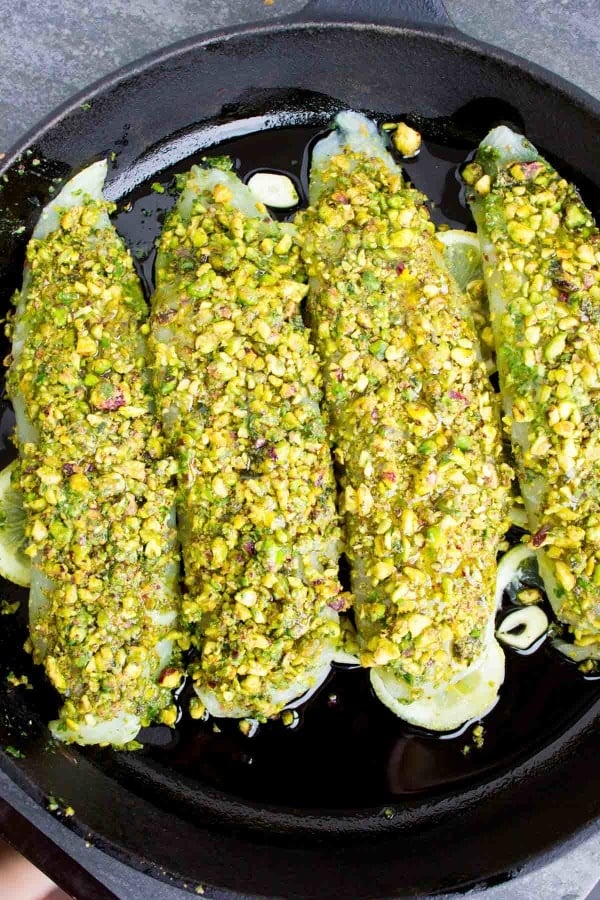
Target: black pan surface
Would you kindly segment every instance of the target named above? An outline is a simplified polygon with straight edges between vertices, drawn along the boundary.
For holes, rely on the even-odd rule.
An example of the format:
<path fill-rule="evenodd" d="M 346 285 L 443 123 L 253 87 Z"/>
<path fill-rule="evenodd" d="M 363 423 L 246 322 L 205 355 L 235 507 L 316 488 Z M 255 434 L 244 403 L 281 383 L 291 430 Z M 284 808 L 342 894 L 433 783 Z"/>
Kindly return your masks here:
<path fill-rule="evenodd" d="M 600 681 L 586 678 L 546 646 L 531 656 L 508 653 L 508 674 L 499 705 L 486 720 L 483 747 L 476 747 L 471 729 L 442 739 L 401 723 L 373 698 L 365 672 L 339 669 L 301 712 L 297 728 L 270 722 L 249 739 L 232 723 L 192 723 L 185 714 L 189 688 L 181 692 L 182 720 L 175 730 L 155 726 L 143 734 L 144 750 L 136 754 L 60 746 L 51 741 L 44 724 L 56 709 L 57 697 L 24 653 L 26 592 L 1 584 L 1 598 L 22 600 L 19 614 L 0 618 L 0 745 L 0 765 L 38 801 L 76 809 L 68 823 L 117 856 L 160 877 L 170 873 L 193 888 L 200 883 L 262 896 L 311 897 L 389 897 L 453 888 L 498 876 L 592 824 L 600 812 L 599 740 Z M 457 227 L 470 227 L 455 170 L 491 125 L 504 121 L 525 129 L 567 177 L 575 180 L 596 216 L 600 211 L 600 111 L 595 101 L 550 75 L 439 26 L 424 28 L 331 23 L 290 22 L 188 41 L 102 83 L 58 113 L 6 160 L 0 195 L 0 302 L 4 309 L 21 276 L 24 246 L 42 205 L 73 170 L 110 154 L 108 195 L 117 201 L 116 224 L 132 250 L 146 291 L 151 292 L 154 244 L 164 213 L 172 204 L 173 175 L 208 155 L 229 153 L 243 178 L 265 167 L 292 175 L 305 202 L 310 148 L 337 110 L 347 106 L 363 109 L 382 121 L 406 115 L 422 130 L 426 144 L 418 159 L 406 165 L 410 179 L 431 198 L 433 219 Z M 11 459 L 12 410 L 5 406 L 0 423 L 0 465 Z M 27 674 L 33 690 L 5 681 L 8 673 Z M 323 0 L 319 13 L 334 16 L 334 2 Z"/>

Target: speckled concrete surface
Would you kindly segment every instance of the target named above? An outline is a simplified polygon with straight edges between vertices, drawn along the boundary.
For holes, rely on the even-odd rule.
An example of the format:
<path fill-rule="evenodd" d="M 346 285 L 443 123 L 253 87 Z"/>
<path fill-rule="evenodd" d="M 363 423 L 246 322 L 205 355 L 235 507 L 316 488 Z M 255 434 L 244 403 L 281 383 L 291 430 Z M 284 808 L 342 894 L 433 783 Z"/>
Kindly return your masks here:
<path fill-rule="evenodd" d="M 238 22 L 267 19 L 302 9 L 305 0 L 277 0 L 270 6 L 259 0 L 124 0 L 99 0 L 95 3 L 72 0 L 22 0 L 18 3 L 1 0 L 2 41 L 0 45 L 0 70 L 4 87 L 0 100 L 0 148 L 7 149 L 18 136 L 69 95 L 117 67 L 155 49 L 198 32 Z M 469 0 L 446 0 L 446 6 L 457 27 L 472 35 L 514 51 L 552 69 L 599 97 L 598 62 L 600 55 L 600 0 Z"/>
<path fill-rule="evenodd" d="M 18 3 L 0 0 L 1 35 L 0 56 L 3 90 L 0 99 L 0 149 L 6 149 L 27 129 L 71 94 L 118 67 L 164 45 L 202 31 L 241 22 L 272 18 L 301 9 L 305 0 L 277 0 L 270 6 L 259 0 L 98 0 L 94 3 L 75 0 L 22 0 Z M 551 69 L 600 98 L 600 0 L 469 0 L 444 0 L 454 23 L 467 33 L 517 53 Z M 486 900 L 584 900 L 598 876 L 600 868 L 600 834 L 596 832 L 580 847 L 564 852 L 560 858 L 537 870 L 523 873 L 511 883 L 486 890 Z M 131 888 L 123 889 L 119 866 L 110 868 L 106 856 L 88 849 L 65 829 L 63 845 L 101 878 L 124 900 L 154 897 L 159 900 L 190 896 L 156 884 L 137 873 Z M 0 776 L 0 793 L 41 825 L 44 813 Z M 469 897 L 484 896 L 479 891 Z"/>
<path fill-rule="evenodd" d="M 510 50 L 552 70 L 596 96 L 600 99 L 600 0 L 488 0 L 444 0 L 456 26 L 468 34 Z"/>

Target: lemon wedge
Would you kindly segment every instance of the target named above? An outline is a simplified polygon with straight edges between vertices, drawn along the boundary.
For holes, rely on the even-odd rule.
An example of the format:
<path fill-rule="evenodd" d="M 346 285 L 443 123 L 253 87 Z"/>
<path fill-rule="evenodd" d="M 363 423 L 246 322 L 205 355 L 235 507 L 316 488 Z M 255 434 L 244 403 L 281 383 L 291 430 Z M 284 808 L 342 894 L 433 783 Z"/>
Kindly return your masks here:
<path fill-rule="evenodd" d="M 31 565 L 29 557 L 24 553 L 26 542 L 24 531 L 25 519 L 20 493 L 12 486 L 12 476 L 17 461 L 13 462 L 0 472 L 0 575 L 10 581 L 20 586 L 29 586 L 31 578 Z"/>
<path fill-rule="evenodd" d="M 432 731 L 443 732 L 453 731 L 468 722 L 482 718 L 495 706 L 505 674 L 504 653 L 493 636 L 488 642 L 486 649 L 478 665 L 450 684 L 441 686 L 436 689 L 425 687 L 422 694 L 418 699 L 406 702 L 410 695 L 409 687 L 387 667 L 373 668 L 370 675 L 372 687 L 379 700 L 401 719 L 409 723 Z"/>
<path fill-rule="evenodd" d="M 475 233 L 461 230 L 439 231 L 435 236 L 444 246 L 443 253 L 446 266 L 462 291 L 466 291 L 467 287 L 471 282 L 483 280 L 483 271 L 481 251 L 478 237 Z"/>

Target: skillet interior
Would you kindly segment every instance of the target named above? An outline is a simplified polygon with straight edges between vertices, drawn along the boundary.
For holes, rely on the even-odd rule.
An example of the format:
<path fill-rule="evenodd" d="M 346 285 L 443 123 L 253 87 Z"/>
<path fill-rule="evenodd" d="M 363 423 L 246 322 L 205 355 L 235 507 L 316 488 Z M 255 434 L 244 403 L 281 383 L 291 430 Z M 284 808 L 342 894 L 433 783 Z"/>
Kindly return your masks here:
<path fill-rule="evenodd" d="M 282 736 L 261 764 L 267 773 L 279 762 L 279 774 L 249 789 L 248 773 L 225 783 L 205 768 L 208 743 L 176 769 L 166 766 L 164 749 L 144 757 L 46 746 L 48 736 L 42 724 L 55 700 L 36 674 L 31 677 L 37 688 L 0 691 L 0 741 L 20 746 L 26 757 L 17 763 L 4 755 L 3 766 L 35 796 L 52 794 L 76 808 L 75 827 L 95 832 L 130 863 L 162 865 L 181 877 L 268 894 L 335 896 L 346 890 L 354 896 L 388 896 L 461 884 L 503 871 L 591 820 L 600 808 L 596 779 L 582 797 L 566 790 L 574 778 L 573 755 L 577 751 L 577 776 L 594 778 L 599 741 L 591 729 L 598 716 L 598 685 L 584 685 L 570 667 L 552 660 L 560 670 L 558 699 L 544 667 L 534 675 L 546 688 L 541 727 L 531 683 L 518 679 L 528 690 L 530 733 L 518 736 L 510 706 L 503 703 L 504 755 L 450 787 L 431 775 L 431 743 L 415 737 L 394 720 L 396 764 L 389 746 L 386 758 L 398 772 L 398 755 L 408 754 L 406 771 L 421 771 L 418 785 L 395 784 L 383 771 L 371 738 L 390 726 L 390 717 L 369 701 L 362 672 L 338 677 L 341 707 L 356 708 L 343 731 L 328 714 L 329 685 L 306 715 L 315 719 L 310 772 L 299 768 L 301 731 Z M 444 197 L 442 212 L 453 224 L 466 220 L 446 178 L 453 162 L 463 157 L 491 123 L 503 118 L 524 123 L 532 140 L 550 149 L 583 190 L 597 214 L 600 154 L 597 112 L 508 65 L 451 40 L 406 30 L 329 27 L 308 28 L 258 29 L 224 40 L 190 42 L 129 76 L 94 92 L 89 109 L 76 106 L 32 139 L 29 152 L 10 162 L 2 193 L 3 215 L 0 238 L 3 304 L 20 279 L 23 251 L 30 228 L 47 197 L 52 180 L 113 151 L 117 153 L 108 193 L 117 200 L 137 199 L 133 213 L 122 212 L 117 223 L 126 237 L 150 244 L 155 218 L 141 214 L 165 195 L 148 195 L 147 185 L 174 163 L 240 131 L 301 120 L 315 133 L 340 105 L 369 109 L 389 116 L 412 110 L 427 118 L 434 154 L 424 184 L 415 166 L 416 185 Z M 236 142 L 230 149 L 242 158 L 245 170 L 262 165 L 291 168 L 308 136 L 283 140 L 288 132 L 278 130 L 270 139 Z M 27 671 L 22 627 L 5 617 L 0 642 L 5 670 Z M 547 816 L 564 794 L 570 800 L 559 816 Z M 370 837 L 358 853 L 351 845 L 358 835 Z M 477 837 L 487 829 L 491 846 L 483 849 Z M 508 822 L 522 817 L 518 838 Z M 391 836 L 402 833 L 402 857 Z M 5 435 L 11 424 L 8 410 L 1 421 Z M 226 729 L 228 743 L 242 740 Z M 319 849 L 326 834 L 331 850 Z M 231 853 L 242 862 L 231 867 Z"/>

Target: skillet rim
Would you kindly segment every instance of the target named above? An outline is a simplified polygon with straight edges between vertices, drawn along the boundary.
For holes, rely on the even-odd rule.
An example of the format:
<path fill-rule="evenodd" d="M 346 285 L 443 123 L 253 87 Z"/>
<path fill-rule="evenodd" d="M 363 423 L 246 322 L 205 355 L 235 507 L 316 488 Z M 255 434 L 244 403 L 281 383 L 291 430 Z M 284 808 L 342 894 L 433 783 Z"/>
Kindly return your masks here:
<path fill-rule="evenodd" d="M 207 47 L 213 43 L 249 36 L 268 36 L 272 33 L 314 29 L 325 30 L 338 30 L 343 29 L 365 31 L 375 30 L 428 36 L 441 43 L 467 50 L 526 73 L 539 81 L 546 82 L 551 89 L 567 97 L 568 101 L 599 120 L 600 125 L 600 101 L 583 89 L 545 67 L 511 52 L 465 34 L 453 26 L 430 24 L 388 24 L 357 22 L 345 19 L 333 20 L 303 19 L 301 10 L 298 14 L 273 20 L 270 24 L 246 23 L 231 28 L 215 29 L 186 38 L 153 51 L 103 76 L 69 97 L 44 116 L 5 152 L 5 156 L 0 162 L 0 176 L 12 166 L 33 143 L 85 103 L 94 100 L 105 91 L 123 84 L 129 78 L 140 75 L 162 63 L 192 50 Z"/>

